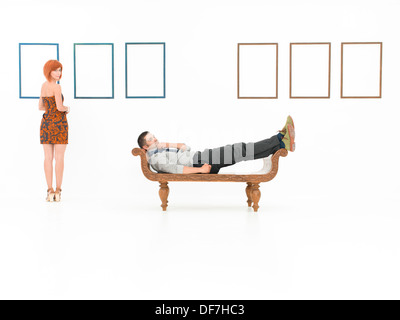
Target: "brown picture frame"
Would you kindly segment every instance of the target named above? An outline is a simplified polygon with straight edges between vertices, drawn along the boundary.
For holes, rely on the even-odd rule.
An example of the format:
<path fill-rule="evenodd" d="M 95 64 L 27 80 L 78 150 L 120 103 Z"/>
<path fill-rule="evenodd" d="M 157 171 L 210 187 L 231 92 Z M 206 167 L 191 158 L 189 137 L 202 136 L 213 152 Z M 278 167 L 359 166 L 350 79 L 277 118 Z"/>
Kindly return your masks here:
<path fill-rule="evenodd" d="M 290 99 L 328 99 L 330 98 L 331 86 L 331 42 L 298 42 L 294 43 L 290 43 L 290 55 L 289 60 L 290 58 L 289 65 L 290 63 L 289 72 L 289 95 Z M 326 96 L 293 96 L 292 93 L 292 49 L 293 45 L 328 45 L 329 47 L 329 53 L 328 74 L 328 95 Z"/>
<path fill-rule="evenodd" d="M 341 84 L 340 88 L 341 92 L 340 94 L 342 99 L 378 99 L 382 98 L 382 72 L 383 42 L 342 42 L 341 45 Z M 371 44 L 380 45 L 380 71 L 379 90 L 379 96 L 343 96 L 343 57 L 343 49 L 344 45 L 354 45 L 354 44 L 358 45 L 363 44 L 367 45 Z"/>
<path fill-rule="evenodd" d="M 237 98 L 240 99 L 277 99 L 278 97 L 278 43 L 238 43 L 237 50 Z M 240 94 L 240 46 L 243 45 L 275 45 L 276 47 L 276 92 L 275 96 L 267 97 L 249 97 L 251 96 L 241 97 Z"/>

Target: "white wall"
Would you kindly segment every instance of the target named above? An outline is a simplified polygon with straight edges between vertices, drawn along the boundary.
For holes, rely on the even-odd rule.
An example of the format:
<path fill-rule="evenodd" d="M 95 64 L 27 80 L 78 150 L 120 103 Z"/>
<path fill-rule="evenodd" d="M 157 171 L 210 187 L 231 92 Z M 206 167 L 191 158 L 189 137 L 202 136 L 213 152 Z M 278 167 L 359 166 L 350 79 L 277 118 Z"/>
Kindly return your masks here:
<path fill-rule="evenodd" d="M 2 111 L 0 121 L 1 156 L 0 160 L 1 196 L 10 196 L 17 187 L 29 190 L 33 197 L 41 196 L 46 189 L 43 167 L 43 152 L 39 140 L 39 130 L 42 113 L 37 108 L 38 101 L 18 98 L 18 42 L 52 42 L 60 44 L 60 59 L 64 67 L 62 87 L 66 105 L 72 108 L 68 116 L 70 135 L 66 158 L 63 189 L 71 195 L 84 188 L 94 188 L 100 196 L 118 196 L 117 191 L 132 198 L 133 204 L 159 187 L 145 179 L 140 169 L 139 160 L 130 154 L 140 132 L 150 129 L 161 141 L 184 142 L 198 150 L 241 141 L 255 141 L 271 136 L 282 127 L 288 114 L 293 116 L 296 127 L 296 152 L 281 160 L 280 171 L 274 181 L 261 187 L 265 194 L 276 195 L 274 190 L 285 190 L 288 198 L 325 198 L 331 201 L 353 201 L 353 196 L 362 199 L 384 199 L 397 197 L 399 188 L 399 156 L 397 136 L 399 53 L 400 47 L 397 35 L 400 25 L 398 14 L 400 7 L 398 1 L 207 1 L 40 1 L 1 1 L 0 29 L 10 31 L 2 34 L 0 58 Z M 382 99 L 340 99 L 340 43 L 347 41 L 383 41 L 383 84 Z M 311 100 L 289 99 L 289 42 L 332 42 L 332 72 L 331 99 Z M 240 100 L 236 98 L 237 74 L 237 42 L 279 42 L 279 100 Z M 73 42 L 113 42 L 115 47 L 115 100 L 73 100 Z M 125 99 L 125 42 L 166 42 L 166 99 Z M 206 192 L 204 186 L 196 184 L 189 188 L 177 183 L 173 187 L 180 195 L 190 188 L 192 192 Z M 221 192 L 220 184 L 208 184 L 207 193 Z M 226 183 L 226 193 L 236 187 Z"/>
<path fill-rule="evenodd" d="M 0 92 L 1 96 L 0 133 L 0 251 L 2 258 L 0 296 L 22 298 L 237 298 L 392 298 L 398 296 L 400 255 L 398 247 L 399 203 L 398 89 L 399 61 L 399 1 L 310 1 L 235 1 L 198 1 L 152 0 L 108 1 L 1 0 L 0 5 Z M 296 126 L 296 151 L 280 161 L 280 170 L 275 180 L 262 185 L 259 215 L 246 211 L 244 184 L 214 183 L 170 183 L 169 212 L 163 216 L 158 195 L 158 184 L 147 180 L 140 171 L 140 162 L 130 154 L 140 131 L 151 130 L 161 141 L 184 142 L 198 150 L 241 141 L 255 141 L 275 134 L 283 125 L 288 114 L 293 116 Z M 70 143 L 67 147 L 62 204 L 49 207 L 44 201 L 46 186 L 43 168 L 43 151 L 38 139 L 42 112 L 38 111 L 38 100 L 18 99 L 18 42 L 54 42 L 60 44 L 60 59 L 64 66 L 62 85 L 66 105 L 72 107 L 69 115 Z M 350 41 L 383 41 L 383 99 L 340 99 L 340 43 Z M 289 42 L 332 42 L 332 76 L 331 99 L 311 100 L 289 99 Z M 238 100 L 236 67 L 238 42 L 279 42 L 279 100 Z M 113 42 L 115 49 L 115 100 L 73 100 L 73 42 Z M 166 42 L 166 99 L 125 99 L 125 42 Z"/>

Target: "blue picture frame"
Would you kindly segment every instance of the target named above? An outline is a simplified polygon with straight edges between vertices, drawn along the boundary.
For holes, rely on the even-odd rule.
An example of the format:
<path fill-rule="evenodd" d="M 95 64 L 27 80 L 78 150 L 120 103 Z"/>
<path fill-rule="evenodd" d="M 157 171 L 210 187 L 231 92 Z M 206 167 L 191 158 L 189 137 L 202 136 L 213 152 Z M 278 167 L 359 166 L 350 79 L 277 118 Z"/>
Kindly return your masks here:
<path fill-rule="evenodd" d="M 74 43 L 74 99 L 114 99 L 114 43 Z M 111 96 L 93 96 L 89 97 L 83 96 L 77 96 L 76 91 L 76 46 L 78 46 L 79 45 L 89 45 L 93 46 L 100 45 L 110 45 L 111 47 L 112 52 L 111 57 L 111 64 L 112 70 L 111 74 L 112 78 L 111 80 L 112 86 L 112 92 Z"/>
<path fill-rule="evenodd" d="M 125 43 L 125 94 L 127 99 L 137 99 L 162 98 L 166 98 L 166 47 L 166 43 L 164 42 L 129 42 Z M 163 95 L 161 96 L 129 96 L 128 93 L 128 57 L 127 52 L 129 44 L 130 45 L 163 45 Z"/>
<path fill-rule="evenodd" d="M 38 99 L 41 97 L 39 96 L 22 96 L 22 76 L 21 57 L 21 50 L 22 46 L 23 46 L 30 45 L 28 46 L 37 45 L 35 46 L 41 45 L 52 46 L 56 46 L 57 52 L 57 60 L 59 60 L 59 44 L 57 43 L 19 43 L 19 98 L 22 99 Z"/>

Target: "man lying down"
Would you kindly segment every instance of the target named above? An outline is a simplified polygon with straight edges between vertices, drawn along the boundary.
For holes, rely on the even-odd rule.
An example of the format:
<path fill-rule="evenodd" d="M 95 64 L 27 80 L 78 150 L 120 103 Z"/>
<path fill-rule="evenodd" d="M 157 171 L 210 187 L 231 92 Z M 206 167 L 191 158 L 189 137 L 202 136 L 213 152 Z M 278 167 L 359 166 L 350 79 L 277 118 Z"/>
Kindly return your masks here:
<path fill-rule="evenodd" d="M 138 139 L 138 143 L 139 147 L 145 150 L 148 162 L 153 169 L 160 173 L 189 174 L 197 173 L 212 174 L 217 174 L 221 168 L 230 166 L 241 161 L 253 160 L 265 158 L 283 148 L 292 152 L 295 150 L 295 131 L 292 117 L 288 116 L 284 127 L 278 134 L 267 139 L 256 142 L 246 143 L 242 142 L 211 149 L 206 149 L 202 152 L 198 151 L 191 151 L 191 148 L 182 143 L 167 143 L 159 142 L 153 134 L 147 131 L 141 133 Z"/>

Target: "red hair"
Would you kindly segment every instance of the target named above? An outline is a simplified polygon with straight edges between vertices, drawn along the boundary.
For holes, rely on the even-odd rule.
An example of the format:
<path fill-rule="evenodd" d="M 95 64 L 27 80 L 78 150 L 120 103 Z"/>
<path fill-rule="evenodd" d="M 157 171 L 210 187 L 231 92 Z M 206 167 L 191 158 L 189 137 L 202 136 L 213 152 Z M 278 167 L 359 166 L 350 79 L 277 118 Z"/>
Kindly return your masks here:
<path fill-rule="evenodd" d="M 50 60 L 46 62 L 43 69 L 43 72 L 46 78 L 50 83 L 51 80 L 51 72 L 61 67 L 61 72 L 63 67 L 61 63 L 57 60 Z M 60 80 L 62 76 L 62 72 L 60 76 Z"/>

